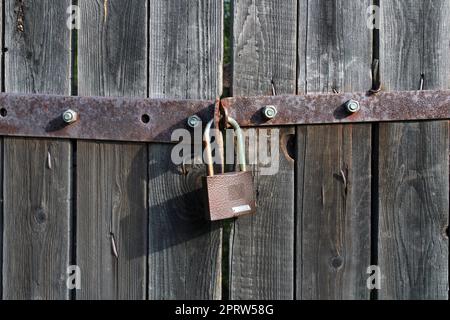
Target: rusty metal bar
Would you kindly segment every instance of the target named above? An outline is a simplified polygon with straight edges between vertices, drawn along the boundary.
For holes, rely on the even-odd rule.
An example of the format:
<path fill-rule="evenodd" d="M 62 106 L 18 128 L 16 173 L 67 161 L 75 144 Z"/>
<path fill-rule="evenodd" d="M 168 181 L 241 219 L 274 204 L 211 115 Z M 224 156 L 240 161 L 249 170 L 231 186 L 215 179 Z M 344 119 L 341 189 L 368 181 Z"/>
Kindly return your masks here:
<path fill-rule="evenodd" d="M 405 92 L 382 92 L 372 95 L 365 93 L 319 94 L 297 96 L 243 97 L 222 99 L 222 104 L 229 109 L 230 116 L 236 119 L 242 127 L 320 124 L 354 123 L 363 122 L 381 122 L 404 121 L 429 120 L 450 119 L 450 91 L 409 91 Z M 266 106 L 274 106 L 278 111 L 276 117 L 268 120 L 263 114 L 262 110 Z M 359 102 L 360 107 L 359 111 L 352 113 L 347 110 L 346 103 L 351 100 Z"/>
<path fill-rule="evenodd" d="M 184 100 L 140 99 L 112 97 L 71 97 L 44 95 L 0 94 L 0 135 L 11 136 L 122 141 L 151 142 L 171 142 L 171 135 L 175 129 L 193 130 L 187 124 L 189 116 L 197 115 L 204 124 L 213 118 L 215 100 Z M 365 93 L 319 94 L 295 96 L 240 97 L 223 99 L 221 103 L 228 110 L 230 117 L 234 118 L 243 127 L 325 124 L 371 122 L 408 121 L 450 119 L 450 91 L 433 91 L 383 92 L 373 95 Z M 355 104 L 348 104 L 349 99 L 359 103 L 359 109 L 355 110 Z M 267 110 L 271 111 L 272 118 L 267 116 Z M 273 116 L 274 109 L 278 113 Z"/>
<path fill-rule="evenodd" d="M 0 135 L 9 136 L 64 138 L 79 139 L 148 142 L 170 142 L 173 129 L 183 128 L 188 129 L 187 118 L 196 113 L 205 123 L 213 117 L 214 101 L 202 100 L 173 100 L 151 99 L 139 99 L 112 97 L 71 97 L 43 95 L 0 94 Z M 69 110 L 76 112 L 77 120 L 71 123 L 63 120 L 63 114 Z"/>

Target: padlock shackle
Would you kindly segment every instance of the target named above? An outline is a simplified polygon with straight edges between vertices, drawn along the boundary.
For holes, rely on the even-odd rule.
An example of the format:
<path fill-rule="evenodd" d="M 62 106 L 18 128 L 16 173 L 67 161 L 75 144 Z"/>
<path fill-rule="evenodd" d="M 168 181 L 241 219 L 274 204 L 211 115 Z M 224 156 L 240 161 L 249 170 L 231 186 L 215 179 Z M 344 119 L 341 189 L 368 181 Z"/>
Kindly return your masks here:
<path fill-rule="evenodd" d="M 236 135 L 237 141 L 237 149 L 238 159 L 240 166 L 241 171 L 243 172 L 247 171 L 246 165 L 245 152 L 245 145 L 242 130 L 236 120 L 228 116 L 228 122 L 233 128 Z M 214 176 L 214 172 L 212 156 L 210 131 L 214 122 L 213 118 L 206 126 L 204 133 L 205 151 L 206 162 L 208 166 L 208 176 Z"/>

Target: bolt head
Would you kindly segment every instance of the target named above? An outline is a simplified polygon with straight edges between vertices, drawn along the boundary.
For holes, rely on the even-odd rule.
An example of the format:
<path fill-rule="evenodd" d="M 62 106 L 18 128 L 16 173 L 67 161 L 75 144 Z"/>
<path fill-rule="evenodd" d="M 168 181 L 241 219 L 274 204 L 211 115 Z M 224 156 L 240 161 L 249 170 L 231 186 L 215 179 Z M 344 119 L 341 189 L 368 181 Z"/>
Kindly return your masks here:
<path fill-rule="evenodd" d="M 278 112 L 275 106 L 265 106 L 263 109 L 263 114 L 266 119 L 271 119 L 275 118 Z"/>
<path fill-rule="evenodd" d="M 78 116 L 77 112 L 74 111 L 70 109 L 64 112 L 62 116 L 64 122 L 69 124 L 72 123 L 76 122 L 78 120 Z"/>
<path fill-rule="evenodd" d="M 200 117 L 196 116 L 198 115 L 193 115 L 188 118 L 188 123 L 189 127 L 194 128 L 198 127 L 201 123 L 202 122 L 200 118 Z"/>
<path fill-rule="evenodd" d="M 355 113 L 359 111 L 360 109 L 360 105 L 358 101 L 352 100 L 350 100 L 346 102 L 346 107 L 347 111 L 351 113 Z"/>

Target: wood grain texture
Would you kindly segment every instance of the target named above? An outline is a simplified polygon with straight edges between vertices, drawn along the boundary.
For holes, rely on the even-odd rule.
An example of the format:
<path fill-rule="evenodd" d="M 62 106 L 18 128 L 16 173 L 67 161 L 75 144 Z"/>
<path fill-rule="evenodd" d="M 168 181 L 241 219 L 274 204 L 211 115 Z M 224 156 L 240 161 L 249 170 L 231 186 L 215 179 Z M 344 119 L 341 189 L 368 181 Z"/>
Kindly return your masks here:
<path fill-rule="evenodd" d="M 149 161 L 149 174 L 150 178 L 149 193 L 150 211 L 149 295 L 150 299 L 220 299 L 221 295 L 221 222 L 211 223 L 205 220 L 204 213 L 201 177 L 206 174 L 204 165 L 192 166 L 186 166 L 188 173 L 183 175 L 180 168 L 176 166 L 170 161 L 171 155 L 171 148 L 159 144 L 150 146 Z"/>
<path fill-rule="evenodd" d="M 230 298 L 235 300 L 246 299 L 260 299 L 264 300 L 277 299 L 293 299 L 294 290 L 294 162 L 292 158 L 295 141 L 295 128 L 290 128 L 266 130 L 262 129 L 257 131 L 257 138 L 270 146 L 271 153 L 275 155 L 269 167 L 262 159 L 253 168 L 257 207 L 256 215 L 238 218 L 233 225 L 230 241 Z M 264 170 L 269 170 L 270 166 L 273 170 L 273 174 L 265 175 Z M 249 150 L 250 154 L 258 148 L 254 147 Z M 274 135 L 278 135 L 277 140 L 272 140 Z"/>
<path fill-rule="evenodd" d="M 269 141 L 274 134 L 279 136 L 280 145 L 273 144 L 271 148 L 276 148 L 279 158 L 269 165 L 279 169 L 269 175 L 262 174 L 266 165 L 259 161 L 254 165 L 255 185 L 257 196 L 257 215 L 237 219 L 234 224 L 230 240 L 230 299 L 294 299 L 294 164 L 288 149 L 293 147 L 288 145 L 289 139 L 295 130 L 291 127 L 279 131 L 269 132 L 260 129 L 257 133 L 258 139 L 264 142 Z M 277 94 L 296 94 L 296 50 L 297 0 L 278 2 L 267 1 L 235 0 L 234 4 L 233 37 L 233 96 L 271 94 L 274 88 Z M 257 149 L 257 145 L 250 145 L 250 153 Z"/>
<path fill-rule="evenodd" d="M 4 140 L 2 136 L 0 139 L 0 156 L 2 160 L 2 164 L 0 167 L 0 175 L 2 183 L 0 185 L 0 193 L 1 197 L 0 200 L 2 205 L 0 207 L 0 284 L 2 284 L 0 288 L 0 300 L 3 300 L 3 256 L 4 248 L 3 250 L 4 223 L 3 224 L 4 216 L 4 205 L 3 207 L 4 200 L 3 185 L 4 177 L 3 170 L 4 164 L 3 160 Z M 0 7 L 1 9 L 1 4 Z"/>
<path fill-rule="evenodd" d="M 297 131 L 296 240 L 296 263 L 297 299 L 368 299 L 370 293 L 366 286 L 366 270 L 370 263 L 371 161 L 371 125 L 319 126 L 298 127 Z M 300 0 L 299 4 L 298 75 L 298 93 L 345 91 L 363 91 L 371 88 L 372 39 L 371 30 L 367 28 L 365 13 L 371 1 L 345 1 L 341 0 L 325 1 L 310 1 Z"/>
<path fill-rule="evenodd" d="M 147 197 L 147 145 L 141 144 L 99 143 L 78 141 L 77 146 L 77 263 L 83 271 L 82 290 L 77 291 L 77 299 L 146 299 L 147 222 L 148 218 Z M 147 65 L 146 60 L 147 38 L 147 5 L 145 1 L 134 0 L 130 1 L 111 0 L 106 2 L 102 1 L 79 1 L 81 13 L 81 28 L 79 32 L 78 63 L 79 70 L 78 85 L 80 95 L 119 96 L 146 96 L 147 86 Z"/>
<path fill-rule="evenodd" d="M 5 214 L 4 245 L 4 299 L 68 299 L 68 293 L 66 285 L 66 269 L 69 264 L 69 216 L 70 198 L 69 191 L 70 175 L 70 145 L 65 143 L 46 141 L 39 141 L 24 139 L 10 141 L 5 140 L 4 210 Z M 47 165 L 51 161 L 51 168 Z"/>
<path fill-rule="evenodd" d="M 299 0 L 298 51 L 299 58 L 298 71 L 298 90 L 299 94 L 314 92 L 325 92 L 332 93 L 334 89 L 340 92 L 365 91 L 371 88 L 372 40 L 372 31 L 366 26 L 366 10 L 372 1 L 319 0 L 315 1 Z"/>
<path fill-rule="evenodd" d="M 267 95 L 272 95 L 272 81 L 278 94 L 294 94 L 296 90 L 296 50 L 297 0 L 290 0 L 279 3 L 271 1 L 234 0 L 233 39 L 233 96 L 238 96 L 262 94 Z"/>
<path fill-rule="evenodd" d="M 2 204 L 0 207 L 0 284 L 3 284 L 3 225 L 3 201 L 4 197 L 3 188 L 3 148 L 4 144 L 3 137 L 0 137 L 0 157 L 1 155 L 0 176 L 1 181 L 0 186 L 0 200 Z M 0 18 L 0 41 L 3 47 L 3 13 Z M 3 62 L 0 67 L 0 75 L 2 75 L 0 78 L 0 91 L 4 92 L 3 91 Z M 4 299 L 3 298 L 3 293 L 2 286 L 0 286 L 0 300 Z M 0 4 L 0 12 L 3 12 L 3 1 Z M 3 60 L 3 49 L 1 55 Z"/>
<path fill-rule="evenodd" d="M 188 173 L 183 175 L 182 170 L 174 165 L 171 160 L 172 145 L 152 144 L 149 149 L 149 207 L 150 211 L 149 226 L 149 299 L 221 299 L 221 227 L 219 223 L 211 223 L 203 221 L 204 209 L 200 192 L 201 184 L 201 176 L 205 174 L 205 166 L 187 166 Z M 222 28 L 223 6 L 222 1 L 208 0 L 193 1 L 158 0 L 151 2 L 149 22 L 149 87 L 150 97 L 193 98 L 210 99 L 221 95 L 222 46 L 223 34 Z"/>
<path fill-rule="evenodd" d="M 366 270 L 370 263 L 370 220 L 371 186 L 370 182 L 371 132 L 366 125 L 339 125 L 299 127 L 297 131 L 297 186 L 297 211 L 298 215 L 297 226 L 298 243 L 297 250 L 297 275 L 298 293 L 297 298 L 306 300 L 315 299 L 368 299 L 369 295 L 366 285 Z"/>
<path fill-rule="evenodd" d="M 380 124 L 379 175 L 380 179 L 379 194 L 379 263 L 383 277 L 379 295 L 379 299 L 448 299 L 448 238 L 444 232 L 448 225 L 449 203 L 448 164 L 448 121 L 440 122 Z M 448 89 L 450 84 L 448 68 L 450 60 L 450 25 L 445 21 L 450 13 L 450 2 L 441 0 L 435 1 L 400 1 L 382 1 L 381 9 L 383 18 L 380 31 L 381 41 L 381 71 L 384 88 L 388 90 L 414 90 L 419 88 L 421 75 L 424 74 L 424 89 Z"/>
<path fill-rule="evenodd" d="M 67 299 L 66 271 L 69 264 L 70 228 L 70 217 L 71 149 L 70 142 L 13 138 L 4 138 L 4 208 L 3 299 Z M 5 5 L 5 86 L 6 92 L 70 94 L 70 31 L 66 26 L 66 10 L 72 1 L 22 1 L 6 0 Z"/>
<path fill-rule="evenodd" d="M 70 30 L 66 27 L 67 9 L 72 2 L 68 0 L 57 1 L 57 5 L 53 0 L 47 0 L 36 2 L 12 0 L 5 0 L 5 7 L 5 88 L 6 92 L 62 94 L 70 94 L 70 51 L 71 47 L 70 38 Z"/>
<path fill-rule="evenodd" d="M 149 90 L 151 98 L 174 98 L 207 99 L 214 98 L 222 92 L 222 70 L 223 50 L 222 46 L 223 40 L 223 17 L 222 13 L 223 7 L 222 1 L 208 0 L 187 0 L 183 1 L 175 0 L 155 0 L 150 4 L 149 31 Z"/>
<path fill-rule="evenodd" d="M 147 162 L 145 146 L 113 143 L 78 143 L 77 180 L 78 191 L 77 204 L 77 263 L 83 271 L 82 284 L 82 290 L 77 291 L 77 299 L 145 299 L 147 240 L 147 209 L 146 200 Z"/>

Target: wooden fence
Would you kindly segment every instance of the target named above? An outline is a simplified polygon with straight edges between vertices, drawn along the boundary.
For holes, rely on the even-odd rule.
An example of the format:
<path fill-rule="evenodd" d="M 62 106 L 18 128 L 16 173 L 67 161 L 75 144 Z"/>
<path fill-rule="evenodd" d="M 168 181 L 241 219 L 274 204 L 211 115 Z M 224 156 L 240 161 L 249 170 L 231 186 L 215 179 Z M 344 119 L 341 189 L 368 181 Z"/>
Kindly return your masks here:
<path fill-rule="evenodd" d="M 12 138 L 1 138 L 1 177 L 0 262 L 2 299 L 250 299 L 448 299 L 449 133 L 447 121 L 411 123 L 303 126 L 281 128 L 279 171 L 273 176 L 263 176 L 255 167 L 258 215 L 232 221 L 230 234 L 221 223 L 208 223 L 199 218 L 203 209 L 198 191 L 204 166 L 189 166 L 185 172 L 170 162 L 171 145 Z M 8 92 L 210 99 L 222 94 L 223 42 L 223 1 L 216 0 L 2 0 L 2 90 Z M 295 0 L 234 0 L 232 4 L 232 95 L 272 94 L 306 94 L 311 92 L 366 91 L 381 77 L 382 90 L 417 90 L 423 78 L 423 89 L 450 88 L 450 0 Z M 371 293 L 366 284 L 368 266 L 379 265 L 382 274 L 381 289 Z M 81 290 L 69 290 L 66 285 L 67 267 L 78 264 L 81 271 Z M 66 25 L 72 3 L 80 7 L 81 29 L 70 30 Z M 367 27 L 368 7 L 379 5 L 380 30 Z"/>

